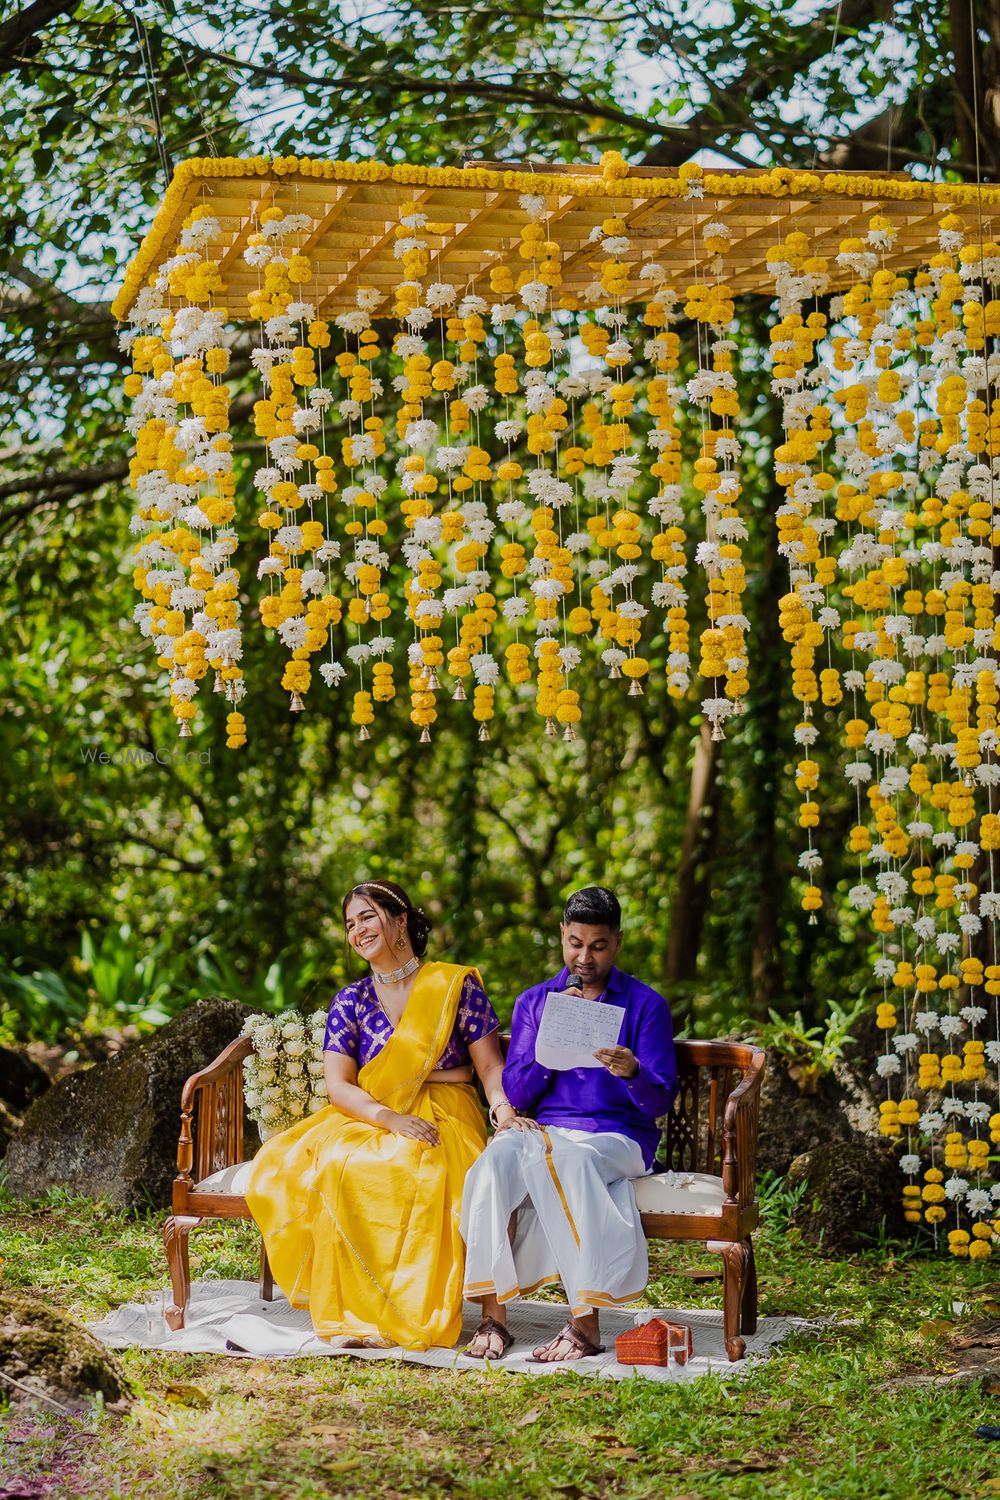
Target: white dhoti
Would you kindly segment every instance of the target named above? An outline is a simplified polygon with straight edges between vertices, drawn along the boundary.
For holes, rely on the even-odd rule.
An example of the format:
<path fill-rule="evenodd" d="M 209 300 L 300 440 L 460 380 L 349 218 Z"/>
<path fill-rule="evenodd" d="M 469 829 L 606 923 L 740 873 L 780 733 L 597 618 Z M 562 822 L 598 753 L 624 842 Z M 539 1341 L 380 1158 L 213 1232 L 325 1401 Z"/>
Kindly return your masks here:
<path fill-rule="evenodd" d="M 648 1276 L 648 1254 L 631 1180 L 647 1172 L 639 1145 L 623 1134 L 585 1131 L 549 1126 L 530 1131 L 506 1130 L 495 1136 L 467 1174 L 462 1203 L 461 1232 L 467 1247 L 464 1295 L 474 1300 L 493 1293 L 503 1303 L 532 1292 L 547 1283 L 561 1282 L 574 1316 L 637 1299 L 644 1291 Z M 507 1230 L 516 1212 L 513 1239 Z"/>

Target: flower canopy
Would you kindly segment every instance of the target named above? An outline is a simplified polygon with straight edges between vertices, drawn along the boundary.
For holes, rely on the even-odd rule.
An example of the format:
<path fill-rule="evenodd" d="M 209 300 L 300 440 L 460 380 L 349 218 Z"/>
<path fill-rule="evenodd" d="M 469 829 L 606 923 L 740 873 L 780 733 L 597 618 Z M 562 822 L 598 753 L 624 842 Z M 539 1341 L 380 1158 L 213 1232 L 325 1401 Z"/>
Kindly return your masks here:
<path fill-rule="evenodd" d="M 532 698 L 547 732 L 574 739 L 580 719 L 580 673 L 600 674 L 613 692 L 663 692 L 683 706 L 697 699 L 716 739 L 740 712 L 753 672 L 743 553 L 749 523 L 741 500 L 748 386 L 765 378 L 781 404 L 783 432 L 767 450 L 755 439 L 754 465 L 772 470 L 779 550 L 789 569 L 779 614 L 800 721 L 797 730 L 804 909 L 822 906 L 819 728 L 839 724 L 857 815 L 849 840 L 859 868 L 848 902 L 870 919 L 878 943 L 883 1135 L 903 1145 L 906 1217 L 938 1229 L 953 1209 L 950 1249 L 978 1258 L 991 1253 L 1000 1188 L 989 1177 L 990 1142 L 1000 1142 L 1000 963 L 998 653 L 1000 427 L 993 403 L 1000 374 L 1000 189 L 795 171 L 633 174 L 615 152 L 598 165 L 532 172 L 258 158 L 194 160 L 180 167 L 114 306 L 131 356 L 136 619 L 166 675 L 180 734 L 190 734 L 205 680 L 229 698 L 228 746 L 245 744 L 241 546 L 256 531 L 260 621 L 283 645 L 282 681 L 296 713 L 345 680 L 360 738 L 366 738 L 403 665 L 411 721 L 424 741 L 444 712 L 473 713 L 484 739 L 506 696 Z M 228 373 L 235 332 L 261 382 L 253 405 L 255 517 L 238 502 Z M 746 295 L 768 335 L 741 341 L 736 309 Z"/>

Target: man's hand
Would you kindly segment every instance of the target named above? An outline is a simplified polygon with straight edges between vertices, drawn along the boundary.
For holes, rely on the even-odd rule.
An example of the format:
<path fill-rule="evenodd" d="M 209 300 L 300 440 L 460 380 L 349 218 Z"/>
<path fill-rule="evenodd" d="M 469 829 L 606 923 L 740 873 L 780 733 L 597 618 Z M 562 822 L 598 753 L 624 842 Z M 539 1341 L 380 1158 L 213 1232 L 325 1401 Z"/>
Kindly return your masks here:
<path fill-rule="evenodd" d="M 637 1059 L 630 1049 L 622 1046 L 598 1049 L 594 1054 L 595 1058 L 614 1076 L 624 1079 L 631 1079 L 638 1075 L 639 1064 Z"/>

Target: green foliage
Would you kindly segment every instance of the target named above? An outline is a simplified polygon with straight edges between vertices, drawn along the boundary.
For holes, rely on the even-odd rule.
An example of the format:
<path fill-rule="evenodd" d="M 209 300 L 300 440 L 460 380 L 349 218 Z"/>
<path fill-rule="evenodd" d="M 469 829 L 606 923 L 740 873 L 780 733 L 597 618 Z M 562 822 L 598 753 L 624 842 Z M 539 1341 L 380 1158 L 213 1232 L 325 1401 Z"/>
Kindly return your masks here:
<path fill-rule="evenodd" d="M 307 0 L 280 9 L 154 0 L 136 14 L 107 0 L 68 7 L 23 7 L 0 23 L 6 167 L 0 186 L 0 412 L 0 535 L 7 588 L 0 610 L 6 650 L 0 655 L 0 990 L 6 1034 L 50 1036 L 112 1021 L 150 1024 L 210 987 L 266 1008 L 315 1003 L 347 975 L 338 918 L 341 894 L 363 875 L 398 877 L 436 920 L 435 954 L 480 962 L 504 1017 L 518 991 L 557 965 L 556 920 L 567 891 L 592 880 L 617 887 L 626 903 L 626 965 L 666 987 L 687 1030 L 718 1035 L 742 1015 L 801 1009 L 808 1030 L 827 995 L 858 993 L 870 958 L 858 918 L 839 914 L 832 895 L 852 878 L 840 852 L 852 809 L 828 756 L 823 851 L 828 907 L 815 927 L 800 912 L 787 657 L 775 620 L 785 565 L 775 558 L 770 453 L 781 435 L 761 347 L 762 305 L 747 307 L 739 335 L 745 457 L 752 688 L 743 720 L 716 757 L 711 792 L 693 815 L 699 831 L 690 887 L 678 894 L 698 725 L 695 704 L 607 696 L 607 685 L 582 682 L 585 735 L 575 748 L 541 740 L 529 702 L 505 709 L 491 745 L 476 744 L 472 722 L 418 749 L 402 703 L 380 718 L 374 742 L 361 750 L 336 696 L 294 720 L 277 685 L 279 653 L 259 629 L 247 630 L 250 744 L 237 756 L 222 750 L 222 702 L 212 703 L 195 759 L 139 764 L 91 757 L 175 748 L 161 685 L 130 618 L 133 598 L 121 561 L 128 547 L 122 357 L 108 303 L 165 187 L 164 157 L 275 151 L 445 163 L 470 158 L 582 160 L 614 146 L 632 160 L 669 167 L 706 146 L 729 162 L 809 161 L 863 171 L 904 164 L 967 175 L 968 45 L 955 58 L 944 0 L 875 8 L 855 0 L 819 7 L 806 25 L 793 2 L 628 6 L 616 0 L 584 16 L 570 0 L 527 0 L 517 9 L 411 0 L 345 11 Z M 983 171 L 999 175 L 994 113 L 981 108 Z M 249 393 L 249 346 L 237 341 L 230 370 L 237 403 Z M 995 77 L 995 50 L 987 27 L 976 39 L 979 80 Z M 238 438 L 239 502 L 244 508 L 256 454 Z"/>
<path fill-rule="evenodd" d="M 773 1009 L 769 1009 L 770 1023 L 758 1029 L 761 1043 L 784 1059 L 789 1073 L 804 1093 L 814 1092 L 819 1079 L 829 1073 L 852 1040 L 851 1032 L 866 1009 L 867 1001 L 861 996 L 849 1009 L 830 1001 L 827 1017 L 818 1024 L 809 1027 L 799 1009 L 790 1017 L 781 1015 Z"/>

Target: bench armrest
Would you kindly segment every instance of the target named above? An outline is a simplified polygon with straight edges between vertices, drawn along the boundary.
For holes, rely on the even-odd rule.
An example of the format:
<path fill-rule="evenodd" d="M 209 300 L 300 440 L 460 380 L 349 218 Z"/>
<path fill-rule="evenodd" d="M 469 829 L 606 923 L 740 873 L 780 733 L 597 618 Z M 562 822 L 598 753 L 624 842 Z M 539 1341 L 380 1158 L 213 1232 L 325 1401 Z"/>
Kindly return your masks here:
<path fill-rule="evenodd" d="M 744 1076 L 728 1097 L 723 1114 L 722 1173 L 727 1203 L 735 1203 L 742 1209 L 752 1204 L 756 1196 L 756 1170 L 759 1094 L 766 1063 L 766 1055 L 762 1049 L 754 1049 L 754 1054 Z"/>
<path fill-rule="evenodd" d="M 254 1049 L 250 1036 L 240 1036 L 230 1043 L 211 1064 L 188 1078 L 182 1089 L 180 1115 L 181 1123 L 177 1152 L 178 1179 L 190 1186 L 195 1157 L 195 1144 L 192 1127 L 196 1104 L 198 1108 L 198 1179 L 219 1168 L 237 1164 L 242 1159 L 243 1137 L 243 1084 L 242 1063 Z"/>

